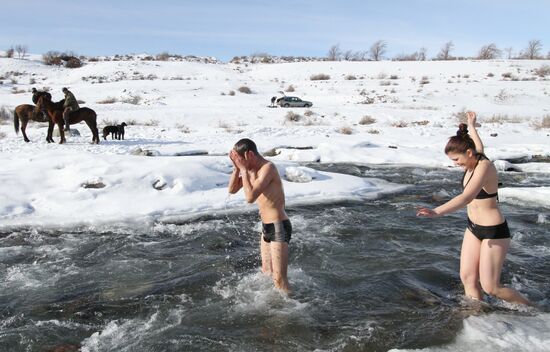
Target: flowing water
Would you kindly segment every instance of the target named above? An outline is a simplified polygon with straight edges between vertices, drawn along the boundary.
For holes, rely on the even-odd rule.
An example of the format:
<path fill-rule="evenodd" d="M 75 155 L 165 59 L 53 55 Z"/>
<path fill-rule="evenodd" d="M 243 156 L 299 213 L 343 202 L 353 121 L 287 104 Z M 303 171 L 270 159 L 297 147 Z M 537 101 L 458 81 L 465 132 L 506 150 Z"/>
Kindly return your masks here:
<path fill-rule="evenodd" d="M 288 298 L 274 289 L 270 279 L 259 272 L 259 230 L 257 212 L 212 215 L 177 223 L 140 223 L 93 226 L 72 229 L 16 228 L 0 230 L 0 351 L 52 351 L 56 349 L 92 351 L 383 351 L 398 349 L 517 351 L 547 350 L 550 342 L 550 287 L 548 277 L 550 273 L 550 210 L 500 203 L 513 233 L 512 245 L 503 270 L 502 282 L 519 290 L 540 306 L 535 309 L 516 307 L 491 298 L 479 304 L 464 299 L 458 273 L 460 245 L 466 222 L 464 211 L 439 219 L 420 219 L 415 216 L 416 207 L 423 205 L 435 206 L 443 201 L 434 198 L 458 195 L 460 172 L 407 167 L 389 168 L 339 164 L 310 166 L 329 171 L 379 178 L 413 185 L 408 191 L 376 200 L 288 207 L 294 230 L 290 246 L 289 278 L 293 292 Z M 501 174 L 505 186 L 550 186 L 550 175 L 518 174 Z"/>

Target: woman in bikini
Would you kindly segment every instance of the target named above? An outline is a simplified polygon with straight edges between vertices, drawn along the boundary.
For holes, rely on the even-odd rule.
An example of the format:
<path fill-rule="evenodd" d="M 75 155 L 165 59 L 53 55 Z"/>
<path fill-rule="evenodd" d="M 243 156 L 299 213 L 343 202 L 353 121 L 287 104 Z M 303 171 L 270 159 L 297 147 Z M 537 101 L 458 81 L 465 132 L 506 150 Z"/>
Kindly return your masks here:
<path fill-rule="evenodd" d="M 483 299 L 483 291 L 511 303 L 531 304 L 528 300 L 513 289 L 501 286 L 500 278 L 504 260 L 510 244 L 510 233 L 507 223 L 498 206 L 498 177 L 496 169 L 492 162 L 484 155 L 482 142 L 475 128 L 476 116 L 475 112 L 467 112 L 468 124 L 461 124 L 456 136 L 450 138 L 445 148 L 445 153 L 457 166 L 461 166 L 465 171 L 462 182 L 463 192 L 444 204 L 434 209 L 422 208 L 418 210 L 417 216 L 430 217 L 437 217 L 445 215 L 467 206 L 468 222 L 462 243 L 460 263 L 460 275 L 465 291 L 466 296 L 479 300 Z M 471 135 L 467 134 L 470 128 Z"/>

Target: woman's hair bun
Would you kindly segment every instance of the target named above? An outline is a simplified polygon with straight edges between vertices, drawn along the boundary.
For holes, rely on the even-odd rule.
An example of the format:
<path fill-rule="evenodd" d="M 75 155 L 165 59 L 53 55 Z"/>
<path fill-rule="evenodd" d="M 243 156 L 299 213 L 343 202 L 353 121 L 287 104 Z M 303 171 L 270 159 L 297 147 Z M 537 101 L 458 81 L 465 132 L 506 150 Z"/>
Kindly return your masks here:
<path fill-rule="evenodd" d="M 468 136 L 468 129 L 466 124 L 462 123 L 461 123 L 457 132 L 457 136 L 463 138 L 467 136 Z"/>

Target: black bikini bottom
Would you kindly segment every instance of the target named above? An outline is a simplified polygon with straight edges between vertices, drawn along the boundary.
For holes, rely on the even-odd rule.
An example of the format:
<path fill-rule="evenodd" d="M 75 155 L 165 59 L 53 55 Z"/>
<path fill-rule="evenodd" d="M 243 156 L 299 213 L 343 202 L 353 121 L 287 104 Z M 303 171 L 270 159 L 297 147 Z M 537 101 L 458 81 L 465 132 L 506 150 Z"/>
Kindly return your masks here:
<path fill-rule="evenodd" d="M 467 227 L 479 240 L 488 239 L 501 239 L 510 238 L 510 231 L 506 220 L 502 223 L 498 225 L 489 226 L 485 226 L 474 224 L 468 217 L 468 223 Z"/>

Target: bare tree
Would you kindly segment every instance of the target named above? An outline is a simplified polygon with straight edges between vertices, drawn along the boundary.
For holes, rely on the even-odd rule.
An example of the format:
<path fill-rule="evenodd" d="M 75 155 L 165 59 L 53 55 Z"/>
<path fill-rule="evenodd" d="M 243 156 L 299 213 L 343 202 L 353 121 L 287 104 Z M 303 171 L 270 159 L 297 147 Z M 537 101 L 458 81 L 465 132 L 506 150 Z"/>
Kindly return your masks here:
<path fill-rule="evenodd" d="M 420 61 L 425 61 L 427 58 L 427 48 L 425 47 L 421 47 L 417 55 L 417 60 Z"/>
<path fill-rule="evenodd" d="M 501 56 L 502 52 L 500 49 L 498 49 L 495 43 L 493 43 L 486 45 L 482 46 L 480 50 L 479 51 L 478 56 L 477 58 L 481 60 L 490 60 L 495 59 Z"/>
<path fill-rule="evenodd" d="M 508 47 L 504 49 L 504 51 L 506 54 L 507 59 L 512 59 L 513 53 L 513 49 L 512 47 Z"/>
<path fill-rule="evenodd" d="M 354 56 L 354 54 L 352 50 L 348 50 L 346 51 L 345 51 L 343 55 L 343 59 L 347 61 L 352 61 Z"/>
<path fill-rule="evenodd" d="M 368 53 L 364 51 L 358 51 L 354 53 L 353 61 L 366 61 L 367 59 Z"/>
<path fill-rule="evenodd" d="M 15 48 L 16 53 L 17 51 L 18 57 L 20 59 L 24 58 L 27 52 L 27 46 L 23 45 L 16 45 Z"/>
<path fill-rule="evenodd" d="M 540 53 L 542 49 L 542 42 L 539 40 L 532 40 L 530 41 L 529 41 L 528 45 L 524 52 L 522 56 L 526 58 L 531 60 L 535 59 L 540 58 Z"/>
<path fill-rule="evenodd" d="M 329 50 L 327 55 L 327 59 L 330 61 L 336 61 L 340 60 L 342 54 L 339 44 L 334 44 Z"/>
<path fill-rule="evenodd" d="M 440 51 L 437 56 L 437 59 L 442 60 L 448 60 L 452 58 L 450 54 L 453 49 L 454 45 L 452 41 L 448 41 L 450 42 L 445 43 L 443 47 Z"/>
<path fill-rule="evenodd" d="M 374 61 L 378 61 L 382 59 L 383 56 L 386 52 L 387 44 L 386 42 L 382 40 L 378 40 L 370 47 L 369 52 L 370 56 Z"/>

